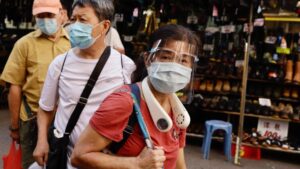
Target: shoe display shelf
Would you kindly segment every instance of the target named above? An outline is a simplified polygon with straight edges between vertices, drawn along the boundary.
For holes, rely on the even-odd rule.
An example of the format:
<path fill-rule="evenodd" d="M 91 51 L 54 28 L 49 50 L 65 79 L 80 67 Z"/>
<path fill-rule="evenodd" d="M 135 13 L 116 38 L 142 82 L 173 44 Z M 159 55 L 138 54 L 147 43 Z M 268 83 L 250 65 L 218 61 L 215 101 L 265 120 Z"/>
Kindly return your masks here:
<path fill-rule="evenodd" d="M 190 137 L 203 138 L 203 134 L 197 125 L 203 125 L 205 119 L 217 119 L 222 118 L 233 123 L 233 132 L 239 134 L 246 131 L 250 128 L 247 124 L 250 121 L 254 122 L 252 127 L 258 124 L 258 119 L 262 119 L 292 123 L 289 129 L 296 130 L 300 125 L 300 82 L 297 75 L 300 71 L 300 50 L 298 55 L 292 56 L 294 64 L 291 64 L 291 58 L 290 53 L 295 54 L 295 47 L 300 49 L 300 37 L 294 32 L 300 32 L 300 18 L 295 16 L 291 17 L 271 15 L 264 15 L 265 26 L 261 26 L 255 27 L 252 33 L 248 38 L 248 42 L 249 46 L 247 51 L 241 40 L 245 40 L 245 34 L 236 32 L 226 35 L 222 34 L 206 33 L 203 41 L 204 51 L 200 58 L 200 64 L 195 72 L 194 87 L 195 98 L 191 104 L 193 110 L 191 114 L 197 114 L 192 120 L 192 124 L 186 135 Z M 262 149 L 291 153 L 300 154 L 300 149 L 294 150 L 273 146 L 256 145 L 245 142 L 240 144 L 254 147 L 258 147 Z M 281 48 L 285 39 L 287 39 L 288 48 L 294 46 L 293 50 L 291 49 L 289 54 L 281 53 L 282 49 L 278 50 L 278 46 Z M 257 103 L 260 98 L 270 99 L 272 104 L 271 107 L 261 106 Z M 227 50 L 228 42 L 234 44 L 240 44 L 239 48 L 233 48 Z M 276 37 L 275 42 L 270 45 L 266 40 L 268 36 Z M 294 39 L 295 35 L 299 38 L 298 46 L 290 39 Z M 245 78 L 244 70 L 246 70 L 246 83 L 247 89 L 243 88 L 243 81 Z M 300 140 L 299 136 L 293 131 L 292 136 L 288 130 L 289 136 L 295 137 Z M 244 99 L 244 111 L 241 111 L 241 103 Z M 222 141 L 222 137 L 215 136 L 213 139 Z M 247 66 L 240 63 L 244 61 L 248 62 Z M 218 46 L 218 41 L 222 41 L 223 45 Z M 283 24 L 283 29 L 276 28 Z M 254 42 L 249 41 L 250 36 Z M 212 46 L 216 47 L 211 51 Z M 245 94 L 242 94 L 245 89 Z M 201 97 L 196 96 L 201 95 Z"/>
<path fill-rule="evenodd" d="M 259 148 L 267 150 L 283 152 L 287 153 L 300 154 L 300 151 L 287 149 L 283 149 L 281 148 L 268 146 L 268 147 L 260 145 L 255 145 L 248 143 L 246 143 L 242 142 L 242 146 L 243 145 L 251 147 Z M 203 139 L 204 137 L 204 135 L 203 134 L 187 133 L 186 136 L 196 138 Z M 212 139 L 217 141 L 219 142 L 223 142 L 224 138 L 224 137 L 217 136 L 213 136 Z M 237 143 L 233 139 L 232 143 L 235 144 Z"/>

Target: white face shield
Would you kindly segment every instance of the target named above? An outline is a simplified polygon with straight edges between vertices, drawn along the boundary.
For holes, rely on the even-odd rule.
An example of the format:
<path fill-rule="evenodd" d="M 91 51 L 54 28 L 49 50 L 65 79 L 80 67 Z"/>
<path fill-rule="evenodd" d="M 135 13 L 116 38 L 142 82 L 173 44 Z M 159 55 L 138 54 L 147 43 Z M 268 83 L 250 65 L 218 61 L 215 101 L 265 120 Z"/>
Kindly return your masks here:
<path fill-rule="evenodd" d="M 192 85 L 193 83 L 193 77 L 195 64 L 198 60 L 197 53 L 198 55 L 198 50 L 197 46 L 188 43 L 184 41 L 179 41 L 171 40 L 165 41 L 159 40 L 155 42 L 146 59 L 146 63 L 149 65 L 148 72 L 149 76 L 153 75 L 155 79 L 155 76 L 159 76 L 160 80 L 168 81 L 169 82 L 157 84 L 153 79 L 153 83 L 158 91 L 169 93 L 176 91 L 177 95 L 183 103 L 187 103 L 191 102 L 193 95 Z M 163 75 L 156 72 L 161 72 L 164 71 Z M 171 72 L 173 73 L 164 73 L 167 71 Z M 171 84 L 168 86 L 164 85 L 166 84 Z"/>
<path fill-rule="evenodd" d="M 193 68 L 194 63 L 198 61 L 197 53 L 198 51 L 197 46 L 188 43 L 184 41 L 176 41 L 172 40 L 166 41 L 159 40 L 154 43 L 153 48 L 148 52 L 150 53 L 148 59 L 147 57 L 147 61 L 152 62 L 175 62 L 184 66 L 188 67 Z"/>

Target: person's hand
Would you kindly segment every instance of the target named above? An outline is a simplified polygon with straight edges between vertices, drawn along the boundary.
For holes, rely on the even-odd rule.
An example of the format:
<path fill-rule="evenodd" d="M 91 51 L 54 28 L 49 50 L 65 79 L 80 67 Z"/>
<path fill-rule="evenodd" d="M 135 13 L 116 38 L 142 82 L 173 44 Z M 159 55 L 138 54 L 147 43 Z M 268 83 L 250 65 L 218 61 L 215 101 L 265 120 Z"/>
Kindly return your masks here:
<path fill-rule="evenodd" d="M 12 131 L 11 129 L 10 133 L 10 137 L 19 144 L 20 143 L 20 139 L 19 130 L 14 130 Z"/>
<path fill-rule="evenodd" d="M 162 147 L 155 147 L 155 149 L 153 150 L 146 147 L 145 147 L 139 155 L 138 154 L 137 160 L 138 164 L 138 168 L 143 169 L 162 169 L 164 165 L 164 160 L 165 162 L 166 158 L 164 154 L 164 151 Z"/>
<path fill-rule="evenodd" d="M 38 141 L 38 142 L 35 149 L 33 153 L 33 156 L 36 161 L 40 166 L 44 166 L 46 163 L 48 159 L 49 145 L 47 141 Z"/>

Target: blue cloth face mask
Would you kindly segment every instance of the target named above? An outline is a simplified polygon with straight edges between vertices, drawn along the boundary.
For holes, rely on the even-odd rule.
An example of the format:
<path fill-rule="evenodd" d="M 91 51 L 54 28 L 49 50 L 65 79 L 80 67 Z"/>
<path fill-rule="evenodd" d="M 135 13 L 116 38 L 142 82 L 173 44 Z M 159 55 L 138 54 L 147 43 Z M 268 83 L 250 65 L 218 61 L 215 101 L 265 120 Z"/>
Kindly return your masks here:
<path fill-rule="evenodd" d="M 73 47 L 77 47 L 81 49 L 85 49 L 88 48 L 94 44 L 97 39 L 101 36 L 101 34 L 95 38 L 92 37 L 92 31 L 94 27 L 98 26 L 101 22 L 100 23 L 93 26 L 89 24 L 85 24 L 80 22 L 75 22 L 69 26 L 69 30 L 68 30 L 70 37 L 71 46 Z"/>
<path fill-rule="evenodd" d="M 154 62 L 147 68 L 148 72 L 148 76 L 150 80 L 151 83 L 156 90 L 162 93 L 167 93 L 165 94 L 177 92 L 182 89 L 190 82 L 192 69 L 190 68 L 174 62 Z"/>
<path fill-rule="evenodd" d="M 57 20 L 54 18 L 36 18 L 37 27 L 45 34 L 50 36 L 51 35 L 55 34 L 57 32 L 58 28 Z"/>

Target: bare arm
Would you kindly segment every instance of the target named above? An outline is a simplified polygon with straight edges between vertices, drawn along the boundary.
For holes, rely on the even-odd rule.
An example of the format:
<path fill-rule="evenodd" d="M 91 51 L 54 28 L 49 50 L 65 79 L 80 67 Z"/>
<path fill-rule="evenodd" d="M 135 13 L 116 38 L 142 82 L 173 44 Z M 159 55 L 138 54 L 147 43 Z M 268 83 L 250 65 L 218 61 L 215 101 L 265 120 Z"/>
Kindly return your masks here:
<path fill-rule="evenodd" d="M 9 90 L 8 99 L 10 114 L 11 128 L 14 129 L 19 129 L 19 121 L 20 111 L 22 96 L 22 91 L 21 86 L 17 85 L 15 85 L 11 84 Z M 19 141 L 19 130 L 13 130 L 15 131 L 11 131 L 10 135 L 14 140 Z"/>
<path fill-rule="evenodd" d="M 153 169 L 157 168 L 161 169 L 163 165 L 163 161 L 165 161 L 164 153 L 162 149 L 152 150 L 146 148 L 142 151 L 138 157 L 123 157 L 105 154 L 100 151 L 109 145 L 112 141 L 100 135 L 89 125 L 81 135 L 79 140 L 75 146 L 71 159 L 71 162 L 73 166 L 83 169 L 126 169 L 141 169 L 139 168 L 148 169 Z"/>
<path fill-rule="evenodd" d="M 123 48 L 118 47 L 114 47 L 116 50 L 122 54 L 125 54 L 125 49 Z"/>
<path fill-rule="evenodd" d="M 176 164 L 176 169 L 186 169 L 186 165 L 184 155 L 184 149 L 182 148 L 180 148 L 179 151 Z"/>
<path fill-rule="evenodd" d="M 35 159 L 38 163 L 40 165 L 44 165 L 46 162 L 48 157 L 49 147 L 47 135 L 49 126 L 50 126 L 51 122 L 53 119 L 54 115 L 53 111 L 48 112 L 43 110 L 40 108 L 39 107 L 37 115 L 38 133 L 38 139 L 36 147 L 34 151 L 33 155 Z"/>

